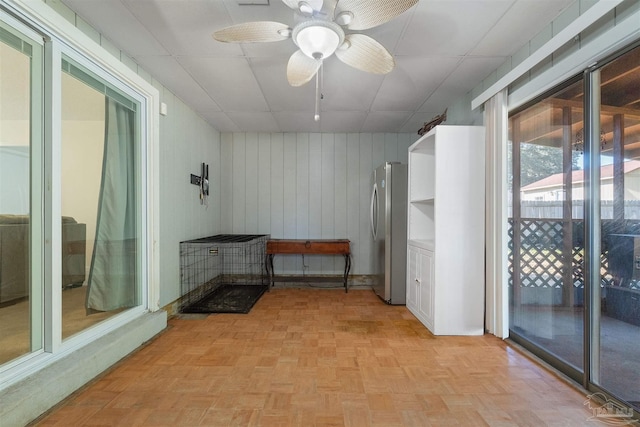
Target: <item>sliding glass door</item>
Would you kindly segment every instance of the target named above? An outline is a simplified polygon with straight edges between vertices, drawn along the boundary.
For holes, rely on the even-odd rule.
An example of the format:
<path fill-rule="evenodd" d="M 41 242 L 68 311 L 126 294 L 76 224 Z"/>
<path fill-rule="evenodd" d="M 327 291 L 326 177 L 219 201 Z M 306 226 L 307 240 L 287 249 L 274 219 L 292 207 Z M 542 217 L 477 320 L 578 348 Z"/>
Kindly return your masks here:
<path fill-rule="evenodd" d="M 0 365 L 22 355 L 43 349 L 42 317 L 43 307 L 43 285 L 41 264 L 43 256 L 42 174 L 42 63 L 42 46 L 32 38 L 16 30 L 0 21 Z"/>
<path fill-rule="evenodd" d="M 512 186 L 519 191 L 513 191 L 512 216 L 510 220 L 512 274 L 510 291 L 510 326 L 511 332 L 548 351 L 557 363 L 567 368 L 578 379 L 583 368 L 583 315 L 584 285 L 581 272 L 581 260 L 583 253 L 580 247 L 583 214 L 581 207 L 583 195 L 582 150 L 574 136 L 581 132 L 583 118 L 582 95 L 582 81 L 578 80 L 535 105 L 512 116 L 510 122 L 511 155 L 513 163 Z"/>
<path fill-rule="evenodd" d="M 510 337 L 591 390 L 605 392 L 606 399 L 613 398 L 640 411 L 640 218 L 640 54 L 639 46 L 584 73 L 584 78 L 576 78 L 525 108 L 510 115 L 510 128 L 512 180 L 510 231 Z M 634 413 L 622 411 L 621 415 L 631 417 Z"/>
<path fill-rule="evenodd" d="M 136 102 L 72 59 L 63 56 L 61 81 L 62 105 L 61 183 L 62 291 L 62 338 L 67 338 L 126 309 L 139 305 L 141 300 L 140 277 L 140 229 L 138 217 L 140 211 L 139 176 L 139 139 L 137 121 L 139 108 Z"/>
<path fill-rule="evenodd" d="M 147 204 L 144 138 L 147 98 L 103 67 L 54 37 L 46 37 L 0 8 L 0 373 L 19 372 L 13 368 L 28 360 L 36 364 L 54 354 L 79 346 L 112 329 L 120 322 L 140 315 L 146 310 L 147 223 L 144 214 Z"/>
<path fill-rule="evenodd" d="M 593 337 L 591 379 L 593 383 L 607 390 L 640 410 L 640 313 L 640 84 L 640 48 L 636 48 L 614 60 L 595 72 L 598 76 L 597 85 L 600 101 L 596 106 L 599 111 L 599 130 L 595 148 L 600 148 L 600 183 L 599 187 L 600 227 L 600 253 L 605 262 L 600 271 L 599 286 L 593 287 Z"/>

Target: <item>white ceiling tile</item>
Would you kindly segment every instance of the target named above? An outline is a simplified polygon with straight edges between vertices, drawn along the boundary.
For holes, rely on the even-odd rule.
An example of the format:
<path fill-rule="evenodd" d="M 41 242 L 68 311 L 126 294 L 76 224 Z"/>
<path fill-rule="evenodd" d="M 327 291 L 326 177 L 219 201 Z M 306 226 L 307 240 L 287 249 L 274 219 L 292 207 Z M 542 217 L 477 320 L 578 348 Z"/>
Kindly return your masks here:
<path fill-rule="evenodd" d="M 366 113 L 362 111 L 332 111 L 321 112 L 320 127 L 321 132 L 360 132 L 366 118 Z"/>
<path fill-rule="evenodd" d="M 287 6 L 280 0 L 271 0 L 268 6 L 260 5 L 240 5 L 234 0 L 224 0 L 225 6 L 232 20 L 232 24 L 255 21 L 263 21 L 267 20 L 284 23 L 292 26 L 296 20 L 296 15 L 294 11 Z"/>
<path fill-rule="evenodd" d="M 120 0 L 103 0 L 97 1 L 75 0 L 65 0 L 64 3 L 100 32 L 104 36 L 131 56 L 140 54 L 153 55 L 165 55 L 169 53 L 149 32 L 125 6 Z"/>
<path fill-rule="evenodd" d="M 340 110 L 344 111 L 357 110 L 368 110 L 373 102 L 375 95 L 383 80 L 384 76 L 367 73 L 353 68 L 343 63 L 336 57 L 332 56 L 325 61 L 324 70 L 324 79 L 322 107 L 327 110 Z M 314 81 L 309 84 L 313 85 Z"/>
<path fill-rule="evenodd" d="M 388 22 L 368 30 L 361 31 L 357 31 L 357 33 L 361 33 L 369 36 L 373 38 L 381 44 L 392 53 L 394 53 L 398 43 L 407 24 L 414 11 L 415 8 L 411 8 L 410 10 L 400 15 Z"/>
<path fill-rule="evenodd" d="M 269 107 L 273 112 L 286 111 L 313 111 L 314 107 L 315 89 L 314 81 L 301 87 L 293 87 L 288 83 L 286 75 L 286 66 L 289 58 L 278 57 L 270 58 L 264 58 L 253 58 L 250 60 L 251 66 L 259 85 L 262 89 L 264 96 Z"/>
<path fill-rule="evenodd" d="M 238 132 L 243 131 L 226 113 L 213 111 L 207 112 L 206 110 L 204 116 L 207 122 L 217 130 L 220 132 Z"/>
<path fill-rule="evenodd" d="M 287 132 L 320 132 L 320 122 L 314 121 L 314 115 L 313 111 L 284 111 L 280 112 L 274 112 L 273 115 L 280 129 Z"/>
<path fill-rule="evenodd" d="M 361 132 L 369 132 L 373 133 L 378 132 L 399 132 L 402 128 L 407 119 L 407 111 L 370 111 L 368 114 L 362 128 Z"/>
<path fill-rule="evenodd" d="M 420 0 L 416 6 L 385 24 L 361 32 L 375 39 L 391 52 L 397 63 L 396 69 L 386 76 L 373 75 L 351 68 L 332 56 L 325 61 L 320 123 L 313 121 L 315 98 L 315 81 L 294 89 L 286 80 L 286 67 L 290 56 L 297 48 L 292 40 L 270 43 L 222 43 L 213 39 L 212 33 L 228 26 L 245 22 L 269 20 L 294 26 L 304 20 L 279 0 L 271 0 L 268 5 L 240 6 L 237 0 L 61 0 L 100 33 L 93 38 L 107 40 L 117 54 L 121 50 L 139 64 L 139 73 L 144 76 L 150 75 L 168 90 L 221 131 L 343 132 L 378 131 L 396 132 L 401 125 L 403 131 L 414 133 L 428 121 L 474 88 L 515 52 L 529 52 L 522 48 L 558 15 L 558 27 L 566 26 L 575 14 L 575 0 Z"/>
<path fill-rule="evenodd" d="M 199 82 L 202 87 L 223 110 L 236 112 L 241 111 L 267 111 L 268 107 L 249 64 L 245 58 L 212 58 L 190 57 L 181 57 L 177 59 L 191 76 Z"/>
<path fill-rule="evenodd" d="M 165 49 L 173 55 L 220 56 L 239 56 L 243 53 L 239 44 L 221 43 L 212 38 L 213 32 L 222 27 L 230 25 L 232 22 L 226 10 L 224 3 L 199 0 L 190 0 L 187 8 L 184 1 L 155 0 L 151 1 L 126 0 L 126 6 Z"/>
<path fill-rule="evenodd" d="M 436 111 L 443 110 L 462 96 L 469 92 L 484 79 L 477 76 L 485 76 L 498 67 L 504 60 L 504 58 L 498 57 L 466 57 L 446 78 L 442 83 L 425 101 L 418 109 L 418 111 Z"/>
<path fill-rule="evenodd" d="M 437 55 L 456 56 L 468 54 L 508 9 L 514 0 L 497 0 L 485 1 L 469 0 L 465 1 L 455 0 L 421 0 L 418 4 L 395 53 L 399 55 L 415 55 L 430 56 Z"/>
<path fill-rule="evenodd" d="M 227 112 L 228 117 L 237 125 L 237 127 L 243 131 L 250 132 L 279 132 L 280 130 L 276 121 L 272 113 L 268 112 L 235 111 L 235 112 Z"/>
<path fill-rule="evenodd" d="M 425 98 L 435 91 L 442 83 L 444 79 L 455 69 L 461 58 L 446 58 L 402 56 L 396 58 L 396 68 L 386 76 L 371 108 L 374 111 L 412 111 L 418 108 L 424 102 Z"/>
<path fill-rule="evenodd" d="M 503 51 L 503 56 L 511 56 L 534 36 L 564 9 L 575 1 L 573 0 L 520 0 L 515 2 L 473 50 L 470 54 L 477 55 L 494 55 Z M 505 34 L 510 35 L 505 38 Z"/>
<path fill-rule="evenodd" d="M 134 58 L 138 64 L 147 70 L 151 70 L 154 78 L 161 82 L 172 92 L 181 99 L 186 102 L 193 108 L 197 110 L 207 109 L 211 111 L 221 111 L 220 107 L 214 101 L 202 88 L 173 57 L 165 56 L 154 56 L 150 57 L 142 56 Z"/>

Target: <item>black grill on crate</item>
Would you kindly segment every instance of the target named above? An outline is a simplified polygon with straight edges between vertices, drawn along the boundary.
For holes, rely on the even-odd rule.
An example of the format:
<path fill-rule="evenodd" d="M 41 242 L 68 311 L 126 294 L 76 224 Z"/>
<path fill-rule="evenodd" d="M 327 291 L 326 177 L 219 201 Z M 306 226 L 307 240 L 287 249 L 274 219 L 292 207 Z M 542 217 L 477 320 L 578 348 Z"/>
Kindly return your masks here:
<path fill-rule="evenodd" d="M 222 312 L 219 308 L 220 304 L 213 304 L 207 301 L 211 295 L 223 286 L 234 285 L 269 287 L 265 268 L 266 242 L 271 235 L 220 234 L 218 235 L 180 242 L 180 255 L 181 297 L 180 311 L 184 313 L 191 313 Z"/>

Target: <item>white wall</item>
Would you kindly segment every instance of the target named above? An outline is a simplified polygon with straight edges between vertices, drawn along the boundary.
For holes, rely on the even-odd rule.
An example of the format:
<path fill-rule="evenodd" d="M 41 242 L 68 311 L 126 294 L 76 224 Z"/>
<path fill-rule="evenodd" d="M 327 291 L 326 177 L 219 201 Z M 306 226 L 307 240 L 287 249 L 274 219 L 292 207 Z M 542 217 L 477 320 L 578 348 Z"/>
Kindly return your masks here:
<path fill-rule="evenodd" d="M 161 118 L 160 125 L 160 214 L 160 307 L 170 303 L 180 298 L 179 246 L 179 242 L 196 238 L 218 234 L 220 229 L 220 191 L 221 185 L 220 134 L 197 115 L 178 98 L 155 82 L 154 83 L 161 93 L 161 100 L 167 104 L 168 114 Z M 207 201 L 208 206 L 200 203 L 198 186 L 190 184 L 190 174 L 200 175 L 202 162 L 209 164 L 210 195 Z"/>
<path fill-rule="evenodd" d="M 311 239 L 347 238 L 351 240 L 352 260 L 352 274 L 371 274 L 370 257 L 370 235 L 369 216 L 372 175 L 374 168 L 386 161 L 399 161 L 406 164 L 408 147 L 420 137 L 416 134 L 348 133 L 223 133 L 221 149 L 223 186 L 221 192 L 221 227 L 224 233 L 271 234 L 271 238 Z M 302 256 L 276 256 L 274 268 L 280 274 L 313 274 L 340 274 L 344 265 L 342 259 L 323 256 L 305 256 L 305 264 L 309 267 L 303 269 Z"/>

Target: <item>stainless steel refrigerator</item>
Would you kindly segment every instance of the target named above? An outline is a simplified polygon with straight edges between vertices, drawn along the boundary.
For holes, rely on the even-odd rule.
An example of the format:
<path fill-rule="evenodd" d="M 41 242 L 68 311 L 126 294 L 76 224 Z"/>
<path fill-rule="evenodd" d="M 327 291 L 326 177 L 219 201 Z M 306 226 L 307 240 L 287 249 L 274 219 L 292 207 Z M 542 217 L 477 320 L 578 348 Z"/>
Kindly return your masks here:
<path fill-rule="evenodd" d="M 406 275 L 407 229 L 406 225 L 407 217 L 407 165 L 394 162 L 388 162 L 374 169 L 370 216 L 372 242 L 372 266 L 375 276 L 374 291 L 383 300 L 389 304 L 400 305 L 405 304 Z"/>

